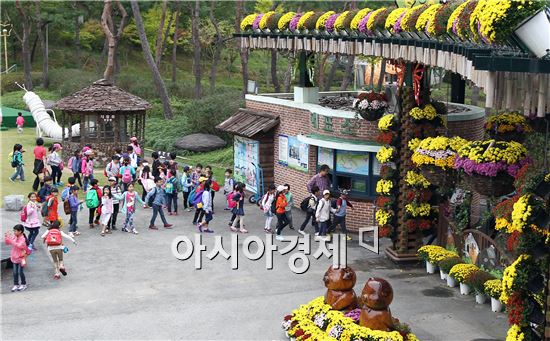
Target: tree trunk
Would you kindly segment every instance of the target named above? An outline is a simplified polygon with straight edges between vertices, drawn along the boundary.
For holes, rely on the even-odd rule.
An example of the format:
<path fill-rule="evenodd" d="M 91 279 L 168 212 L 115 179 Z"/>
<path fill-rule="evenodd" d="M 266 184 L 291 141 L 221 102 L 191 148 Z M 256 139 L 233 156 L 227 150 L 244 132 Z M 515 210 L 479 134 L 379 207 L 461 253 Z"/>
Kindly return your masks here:
<path fill-rule="evenodd" d="M 163 104 L 164 114 L 165 119 L 172 119 L 173 115 L 164 81 L 162 79 L 157 66 L 153 58 L 147 37 L 145 31 L 137 0 L 131 0 L 131 5 L 134 16 L 134 18 L 140 39 L 145 59 L 151 70 L 154 82 L 157 89 L 157 92 Z"/>
<path fill-rule="evenodd" d="M 75 57 L 76 65 L 78 69 L 81 67 L 81 52 L 80 31 L 80 24 L 79 17 L 78 15 L 75 19 Z"/>
<path fill-rule="evenodd" d="M 382 86 L 384 82 L 385 77 L 386 63 L 387 63 L 386 59 L 382 59 L 381 64 L 381 68 L 377 86 L 376 91 L 379 92 L 382 90 Z"/>
<path fill-rule="evenodd" d="M 278 52 L 276 49 L 272 49 L 271 52 L 271 76 L 273 85 L 276 93 L 280 93 L 280 86 L 277 73 L 277 58 Z"/>
<path fill-rule="evenodd" d="M 40 34 L 39 33 L 38 34 L 39 30 L 35 36 L 32 46 L 31 53 L 31 64 L 34 63 L 35 57 L 36 48 L 38 44 L 37 44 L 40 38 Z"/>
<path fill-rule="evenodd" d="M 41 41 L 43 53 L 42 81 L 42 85 L 46 90 L 49 86 L 49 49 L 48 24 L 46 23 L 41 27 L 41 31 L 40 33 L 41 37 Z"/>
<path fill-rule="evenodd" d="M 124 8 L 119 1 L 116 1 L 117 7 L 122 17 L 117 31 L 115 35 L 115 27 L 112 15 L 112 0 L 105 0 L 101 20 L 101 24 L 106 37 L 106 41 L 108 45 L 107 58 L 107 65 L 103 77 L 106 81 L 113 82 L 115 67 L 115 60 L 118 43 L 122 35 L 127 18 L 127 14 Z"/>
<path fill-rule="evenodd" d="M 238 48 L 240 52 L 241 66 L 241 71 L 243 79 L 243 89 L 242 93 L 244 98 L 247 92 L 248 80 L 248 50 L 244 49 L 241 49 L 238 42 L 236 42 Z M 235 33 L 240 33 L 240 23 L 242 19 L 243 4 L 243 0 L 237 0 L 236 5 L 235 28 Z"/>
<path fill-rule="evenodd" d="M 331 86 L 338 66 L 339 65 L 340 55 L 336 55 L 334 62 L 333 62 L 330 70 L 329 73 L 326 84 L 325 83 L 324 91 L 330 91 Z"/>
<path fill-rule="evenodd" d="M 22 23 L 23 28 L 22 33 L 22 37 L 17 37 L 20 41 L 22 45 L 23 68 L 24 72 L 25 87 L 29 91 L 33 89 L 32 77 L 31 73 L 32 69 L 31 56 L 30 41 L 29 43 L 32 28 L 31 21 L 30 17 L 24 10 L 19 0 L 17 0 L 15 3 L 17 9 L 20 15 L 20 20 Z"/>
<path fill-rule="evenodd" d="M 162 55 L 165 49 L 168 36 L 169 36 L 170 29 L 172 25 L 174 17 L 174 14 L 176 15 L 178 14 L 174 12 L 174 13 L 171 13 L 168 23 L 167 28 L 166 28 L 164 33 L 162 42 L 161 46 L 161 50 L 160 59 L 158 60 L 162 59 Z"/>
<path fill-rule="evenodd" d="M 214 14 L 214 10 L 216 5 L 216 1 L 215 0 L 211 2 L 210 13 L 210 20 L 215 29 L 216 33 L 216 37 L 215 42 L 213 59 L 211 67 L 209 81 L 210 79 L 210 94 L 214 93 L 215 89 L 217 74 L 218 65 L 220 61 L 221 57 L 222 47 L 221 45 L 223 40 L 219 26 Z"/>
<path fill-rule="evenodd" d="M 175 25 L 173 38 L 172 57 L 172 83 L 176 84 L 177 74 L 177 67 L 176 63 L 177 59 L 177 47 L 178 33 L 178 29 L 181 13 L 181 2 L 178 2 L 177 4 Z"/>
<path fill-rule="evenodd" d="M 193 63 L 193 73 L 195 78 L 194 95 L 195 98 L 200 98 L 202 93 L 201 84 L 201 52 L 199 32 L 200 0 L 195 0 L 194 10 L 192 6 L 192 40 L 194 52 Z"/>
<path fill-rule="evenodd" d="M 472 90 L 471 101 L 471 105 L 476 106 L 478 105 L 479 99 L 480 91 L 479 87 L 475 86 L 473 86 Z"/>
<path fill-rule="evenodd" d="M 353 77 L 354 63 L 355 56 L 353 55 L 348 55 L 347 59 L 348 59 L 343 79 L 340 87 L 340 91 L 346 91 L 350 81 Z"/>
<path fill-rule="evenodd" d="M 162 43 L 162 38 L 164 25 L 166 16 L 167 8 L 167 0 L 162 1 L 162 12 L 160 21 L 159 26 L 157 31 L 157 35 L 155 45 L 155 61 L 157 65 L 157 67 L 160 66 L 160 62 L 162 50 L 161 51 Z"/>
<path fill-rule="evenodd" d="M 285 92 L 288 93 L 290 92 L 290 86 L 291 88 L 293 62 L 294 58 L 290 55 L 289 54 L 287 68 L 285 72 L 284 79 L 284 84 Z"/>

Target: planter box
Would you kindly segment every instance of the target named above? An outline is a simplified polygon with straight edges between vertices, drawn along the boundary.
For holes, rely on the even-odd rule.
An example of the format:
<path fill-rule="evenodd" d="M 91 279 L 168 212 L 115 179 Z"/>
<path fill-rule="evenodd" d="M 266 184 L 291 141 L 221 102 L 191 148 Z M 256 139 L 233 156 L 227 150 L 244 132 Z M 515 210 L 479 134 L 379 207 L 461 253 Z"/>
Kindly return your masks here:
<path fill-rule="evenodd" d="M 497 299 L 491 297 L 491 310 L 494 312 L 501 312 L 503 307 L 502 303 Z"/>
<path fill-rule="evenodd" d="M 440 276 L 441 280 L 445 281 L 448 275 L 448 274 L 443 271 L 442 269 L 438 270 L 440 271 Z"/>
<path fill-rule="evenodd" d="M 426 261 L 426 269 L 427 273 L 432 274 L 434 274 L 436 270 L 437 266 L 436 266 L 432 263 L 428 261 Z"/>
<path fill-rule="evenodd" d="M 471 291 L 471 290 L 470 286 L 464 283 L 460 283 L 460 291 L 461 295 L 469 295 Z"/>
<path fill-rule="evenodd" d="M 516 28 L 514 32 L 521 42 L 538 58 L 542 58 L 548 54 L 548 49 L 550 49 L 550 22 L 543 8 L 534 15 L 524 21 Z"/>
<path fill-rule="evenodd" d="M 479 304 L 484 304 L 486 302 L 487 298 L 488 297 L 484 294 L 479 294 L 479 293 L 475 295 L 476 303 Z"/>
<path fill-rule="evenodd" d="M 448 275 L 446 276 L 447 286 L 452 288 L 457 286 L 457 281 L 453 278 L 450 276 Z"/>

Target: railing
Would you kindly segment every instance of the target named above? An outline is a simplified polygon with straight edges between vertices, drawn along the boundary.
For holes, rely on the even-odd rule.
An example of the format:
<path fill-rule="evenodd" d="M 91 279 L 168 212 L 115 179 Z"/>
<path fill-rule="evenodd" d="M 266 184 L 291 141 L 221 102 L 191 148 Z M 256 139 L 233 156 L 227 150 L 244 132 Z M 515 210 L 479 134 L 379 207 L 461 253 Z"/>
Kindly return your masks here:
<path fill-rule="evenodd" d="M 7 73 L 11 71 L 17 71 L 17 64 L 14 64 L 11 66 L 6 70 L 1 71 L 0 73 Z"/>
<path fill-rule="evenodd" d="M 497 245 L 496 241 L 490 237 L 486 234 L 478 230 L 472 229 L 467 229 L 462 232 L 460 240 L 461 244 L 459 250 L 464 250 L 464 242 L 468 235 L 472 234 L 478 246 L 480 251 L 493 247 L 495 252 L 496 261 L 501 263 L 499 265 L 509 265 L 511 262 L 507 254 L 501 247 Z"/>

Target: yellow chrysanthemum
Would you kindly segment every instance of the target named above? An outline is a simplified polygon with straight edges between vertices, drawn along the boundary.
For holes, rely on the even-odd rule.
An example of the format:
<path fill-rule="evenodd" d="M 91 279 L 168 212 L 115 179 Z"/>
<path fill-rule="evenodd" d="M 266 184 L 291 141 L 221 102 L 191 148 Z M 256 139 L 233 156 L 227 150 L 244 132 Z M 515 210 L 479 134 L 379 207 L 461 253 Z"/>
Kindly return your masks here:
<path fill-rule="evenodd" d="M 291 20 L 296 14 L 295 12 L 288 12 L 281 16 L 281 17 L 278 22 L 278 29 L 281 31 L 288 29 L 289 24 Z"/>
<path fill-rule="evenodd" d="M 245 31 L 251 28 L 254 22 L 254 19 L 257 17 L 258 13 L 254 13 L 247 15 L 241 22 L 240 27 L 241 31 Z"/>
<path fill-rule="evenodd" d="M 372 11 L 373 10 L 369 8 L 365 8 L 363 9 L 358 11 L 356 15 L 354 17 L 351 22 L 350 27 L 353 30 L 358 30 L 358 26 L 360 22 L 368 13 Z"/>
<path fill-rule="evenodd" d="M 415 26 L 417 30 L 421 32 L 425 32 L 427 27 L 432 19 L 433 19 L 436 13 L 442 6 L 441 4 L 434 4 L 427 8 L 419 17 L 417 21 Z"/>

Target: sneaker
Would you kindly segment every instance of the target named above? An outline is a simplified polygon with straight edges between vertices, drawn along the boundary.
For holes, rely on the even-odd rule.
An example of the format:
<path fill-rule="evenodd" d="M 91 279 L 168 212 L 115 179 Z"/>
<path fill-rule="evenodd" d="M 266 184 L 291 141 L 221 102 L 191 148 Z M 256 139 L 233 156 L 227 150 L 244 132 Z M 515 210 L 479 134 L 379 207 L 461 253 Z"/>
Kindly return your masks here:
<path fill-rule="evenodd" d="M 277 235 L 276 238 L 276 240 L 280 241 L 284 241 L 284 237 L 280 235 Z"/>
<path fill-rule="evenodd" d="M 14 285 L 11 290 L 11 292 L 14 292 L 19 291 L 19 287 L 18 285 Z"/>
<path fill-rule="evenodd" d="M 124 227 L 120 230 L 123 232 L 129 232 L 127 228 Z"/>
<path fill-rule="evenodd" d="M 174 216 L 178 216 L 178 213 L 176 212 L 173 213 Z"/>
<path fill-rule="evenodd" d="M 319 236 L 319 232 L 315 232 L 315 236 Z"/>
<path fill-rule="evenodd" d="M 168 215 L 171 216 L 173 215 L 172 212 L 168 212 Z"/>
<path fill-rule="evenodd" d="M 95 227 L 93 224 L 89 224 L 89 228 L 92 229 Z"/>
<path fill-rule="evenodd" d="M 294 230 L 294 227 L 293 226 L 289 226 L 289 229 Z"/>
<path fill-rule="evenodd" d="M 272 229 L 268 228 L 264 228 L 264 230 L 267 234 L 268 233 L 272 234 L 273 233 Z"/>
<path fill-rule="evenodd" d="M 57 280 L 61 278 L 59 274 L 56 274 L 52 277 Z"/>
<path fill-rule="evenodd" d="M 132 233 L 137 235 L 138 234 L 139 234 L 137 230 L 136 229 L 132 229 L 131 233 L 132 231 Z"/>
<path fill-rule="evenodd" d="M 64 268 L 60 268 L 59 271 L 63 274 L 61 275 L 66 276 L 67 274 L 66 269 Z"/>
<path fill-rule="evenodd" d="M 317 234 L 314 238 L 315 241 L 319 241 L 323 239 L 324 238 L 318 235 Z"/>
<path fill-rule="evenodd" d="M 9 180 L 13 183 L 16 181 L 10 177 L 9 176 Z M 13 291 L 13 290 L 12 289 L 12 291 Z"/>
<path fill-rule="evenodd" d="M 157 229 L 159 228 L 154 225 L 151 225 L 150 224 L 149 229 L 155 230 L 159 230 Z"/>
<path fill-rule="evenodd" d="M 232 226 L 231 225 L 230 230 L 233 232 L 238 232 L 238 229 Z"/>
<path fill-rule="evenodd" d="M 169 229 L 171 229 L 173 225 L 174 224 L 164 224 L 164 228 Z"/>
<path fill-rule="evenodd" d="M 27 289 L 27 285 L 25 284 L 21 285 L 19 285 L 17 289 L 19 291 L 23 291 Z"/>
<path fill-rule="evenodd" d="M 69 232 L 69 236 L 74 238 L 75 236 L 76 235 L 72 232 Z"/>
<path fill-rule="evenodd" d="M 187 212 L 191 212 L 192 210 L 189 208 L 187 208 Z"/>
<path fill-rule="evenodd" d="M 302 230 L 298 230 L 298 234 L 299 233 L 305 236 L 307 234 Z"/>
<path fill-rule="evenodd" d="M 239 232 L 244 233 L 249 233 L 247 232 L 249 231 L 244 228 L 240 228 Z"/>
<path fill-rule="evenodd" d="M 81 233 L 77 231 L 76 232 L 75 230 L 74 235 L 78 236 L 82 234 Z"/>
<path fill-rule="evenodd" d="M 348 241 L 352 240 L 352 237 L 348 236 L 346 236 L 346 240 Z"/>

